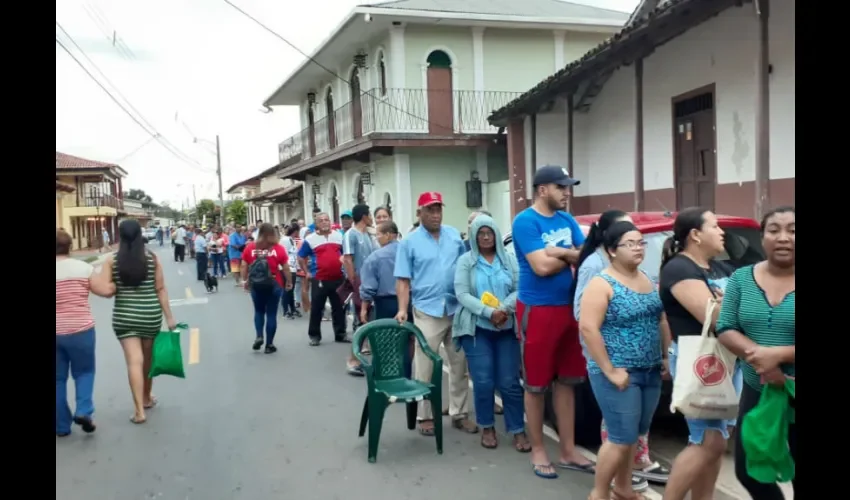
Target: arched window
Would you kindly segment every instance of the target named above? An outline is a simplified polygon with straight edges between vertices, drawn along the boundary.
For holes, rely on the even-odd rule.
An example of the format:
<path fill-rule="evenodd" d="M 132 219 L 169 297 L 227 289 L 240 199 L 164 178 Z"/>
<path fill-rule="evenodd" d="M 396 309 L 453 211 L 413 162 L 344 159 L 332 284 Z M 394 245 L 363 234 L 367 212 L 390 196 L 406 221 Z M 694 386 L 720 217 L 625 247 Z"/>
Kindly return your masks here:
<path fill-rule="evenodd" d="M 429 68 L 452 68 L 452 63 L 451 59 L 447 53 L 441 50 L 433 50 L 428 56 L 426 61 Z"/>
<path fill-rule="evenodd" d="M 433 135 L 453 135 L 454 127 L 453 79 L 452 68 L 452 61 L 449 55 L 443 50 L 433 50 L 426 59 L 427 67 L 427 89 L 429 133 Z"/>

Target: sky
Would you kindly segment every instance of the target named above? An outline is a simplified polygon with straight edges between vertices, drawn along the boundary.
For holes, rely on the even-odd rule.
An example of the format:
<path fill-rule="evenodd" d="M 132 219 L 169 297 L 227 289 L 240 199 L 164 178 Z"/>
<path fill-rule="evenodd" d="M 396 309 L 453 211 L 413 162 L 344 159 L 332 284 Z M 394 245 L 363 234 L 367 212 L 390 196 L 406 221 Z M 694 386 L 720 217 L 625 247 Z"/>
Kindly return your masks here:
<path fill-rule="evenodd" d="M 266 114 L 261 104 L 305 58 L 221 0 L 57 0 L 55 18 L 70 38 L 56 26 L 57 37 L 77 58 L 139 120 L 180 152 L 170 153 L 121 110 L 57 43 L 56 48 L 56 150 L 94 160 L 119 163 L 129 174 L 123 183 L 124 189 L 142 189 L 157 202 L 168 202 L 173 208 L 194 204 L 194 199 L 218 198 L 214 137 L 220 136 L 223 189 L 277 164 L 277 144 L 300 130 L 298 107 L 278 107 Z M 309 54 L 325 39 L 354 6 L 375 0 L 312 0 L 305 2 L 262 0 L 232 0 L 236 4 Z M 579 3 L 630 12 L 639 0 L 575 0 Z M 293 8 L 294 3 L 309 8 Z"/>

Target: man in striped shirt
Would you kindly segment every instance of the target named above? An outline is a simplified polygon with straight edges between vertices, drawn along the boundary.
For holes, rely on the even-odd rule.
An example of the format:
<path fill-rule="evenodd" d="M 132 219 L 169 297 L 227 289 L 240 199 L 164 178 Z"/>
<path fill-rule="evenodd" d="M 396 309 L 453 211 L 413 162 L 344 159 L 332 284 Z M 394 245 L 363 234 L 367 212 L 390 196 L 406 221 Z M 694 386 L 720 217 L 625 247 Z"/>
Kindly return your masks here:
<path fill-rule="evenodd" d="M 340 232 L 331 230 L 331 222 L 328 213 L 319 212 L 316 217 L 316 231 L 305 237 L 298 253 L 298 263 L 311 285 L 311 304 L 309 328 L 308 333 L 311 346 L 318 346 L 321 341 L 321 324 L 324 307 L 328 300 L 331 304 L 334 335 L 337 342 L 350 342 L 346 335 L 346 325 L 342 302 L 336 291 L 343 281 L 341 262 L 343 237 Z"/>

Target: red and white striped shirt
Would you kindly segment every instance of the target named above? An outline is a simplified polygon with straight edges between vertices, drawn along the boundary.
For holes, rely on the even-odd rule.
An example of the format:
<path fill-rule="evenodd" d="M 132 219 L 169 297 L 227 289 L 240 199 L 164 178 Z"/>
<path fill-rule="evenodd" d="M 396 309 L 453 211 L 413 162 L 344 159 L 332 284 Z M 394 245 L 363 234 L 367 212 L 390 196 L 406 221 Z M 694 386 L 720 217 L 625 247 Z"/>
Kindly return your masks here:
<path fill-rule="evenodd" d="M 94 326 L 94 321 L 89 304 L 90 280 L 95 268 L 89 264 L 73 258 L 56 260 L 56 335 L 72 334 L 88 330 Z"/>

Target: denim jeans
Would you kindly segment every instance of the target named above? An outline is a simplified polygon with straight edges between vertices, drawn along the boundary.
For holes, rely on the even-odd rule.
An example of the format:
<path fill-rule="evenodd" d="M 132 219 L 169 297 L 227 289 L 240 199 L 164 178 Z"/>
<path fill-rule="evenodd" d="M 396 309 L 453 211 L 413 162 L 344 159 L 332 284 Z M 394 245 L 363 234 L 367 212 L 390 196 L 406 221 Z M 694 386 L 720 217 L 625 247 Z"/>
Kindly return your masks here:
<path fill-rule="evenodd" d="M 256 289 L 252 287 L 250 292 L 254 308 L 254 322 L 256 338 L 263 338 L 263 331 L 265 326 L 265 341 L 266 345 L 273 345 L 273 341 L 276 333 L 277 325 L 277 311 L 278 305 L 281 301 L 283 290 L 277 283 L 272 289 Z"/>
<path fill-rule="evenodd" d="M 497 387 L 502 397 L 506 430 L 508 434 L 518 434 L 524 432 L 523 405 L 523 391 L 519 378 L 521 353 L 519 343 L 513 330 L 495 331 L 476 327 L 475 336 L 463 336 L 459 338 L 461 346 L 465 352 L 472 381 L 476 420 L 477 424 L 483 428 L 491 428 L 495 426 L 494 403 L 495 391 Z"/>
<path fill-rule="evenodd" d="M 211 274 L 218 277 L 223 277 L 227 276 L 226 261 L 224 254 L 218 254 L 215 253 L 211 254 L 212 262 L 212 269 Z"/>
<path fill-rule="evenodd" d="M 622 391 L 602 373 L 589 372 L 589 381 L 607 427 L 609 442 L 620 445 L 632 445 L 637 443 L 640 436 L 648 432 L 661 395 L 662 380 L 660 367 L 649 367 L 645 368 L 631 368 L 627 370 L 629 374 L 629 385 Z"/>
<path fill-rule="evenodd" d="M 93 391 L 95 372 L 95 328 L 81 332 L 56 336 L 56 418 L 55 425 L 57 434 L 65 434 L 71 432 L 72 418 L 72 413 L 67 401 L 67 383 L 69 372 L 74 379 L 76 402 L 74 415 L 82 417 L 90 417 L 94 414 Z"/>

